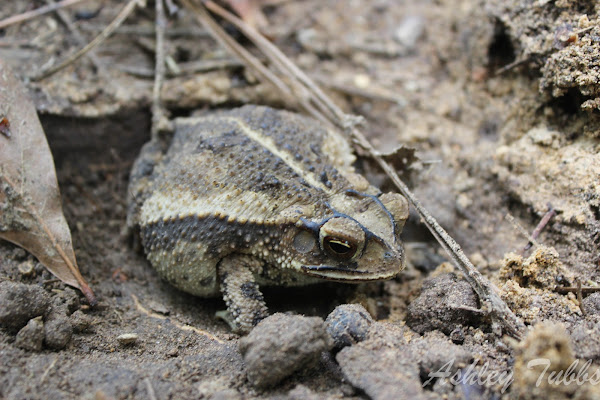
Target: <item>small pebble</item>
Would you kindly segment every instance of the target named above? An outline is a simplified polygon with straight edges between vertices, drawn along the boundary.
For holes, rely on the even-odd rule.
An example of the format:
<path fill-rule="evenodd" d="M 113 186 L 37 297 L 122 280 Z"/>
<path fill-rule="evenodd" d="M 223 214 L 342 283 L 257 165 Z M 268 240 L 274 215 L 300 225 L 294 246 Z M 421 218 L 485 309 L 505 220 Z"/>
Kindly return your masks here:
<path fill-rule="evenodd" d="M 15 343 L 16 346 L 25 350 L 34 351 L 41 351 L 44 338 L 44 324 L 41 316 L 32 319 L 17 333 Z"/>
<path fill-rule="evenodd" d="M 333 345 L 332 340 L 326 331 L 324 321 L 318 317 L 307 317 L 277 313 L 260 322 L 249 335 L 239 340 L 239 349 L 244 359 L 247 369 L 248 380 L 255 386 L 261 388 L 272 387 L 296 371 L 309 368 L 317 364 L 323 351 L 328 351 Z"/>
<path fill-rule="evenodd" d="M 241 400 L 243 399 L 242 395 L 236 390 L 231 388 L 230 389 L 226 389 L 216 392 L 210 396 L 210 400 Z"/>
<path fill-rule="evenodd" d="M 163 304 L 155 301 L 150 301 L 148 304 L 149 308 L 153 311 L 160 314 L 164 315 L 168 315 L 170 314 L 170 310 Z"/>
<path fill-rule="evenodd" d="M 423 35 L 425 27 L 425 22 L 422 16 L 407 16 L 401 21 L 394 34 L 394 37 L 397 42 L 409 49 L 413 49 L 416 45 L 419 38 Z"/>
<path fill-rule="evenodd" d="M 138 339 L 138 335 L 134 333 L 124 333 L 126 334 L 122 334 L 117 337 L 117 340 L 121 345 L 126 346 L 131 345 L 136 343 Z"/>
<path fill-rule="evenodd" d="M 28 323 L 29 320 L 38 316 L 44 315 L 48 309 L 50 304 L 50 299 L 45 290 L 38 286 L 19 283 L 8 281 L 0 282 L 0 327 L 6 329 L 11 332 L 16 332 Z"/>
<path fill-rule="evenodd" d="M 35 275 L 35 264 L 33 260 L 26 260 L 18 265 L 18 269 L 20 274 L 24 277 L 30 277 Z"/>
<path fill-rule="evenodd" d="M 344 304 L 337 307 L 330 313 L 325 322 L 327 331 L 333 339 L 336 348 L 340 349 L 346 346 L 353 345 L 366 339 L 370 327 L 373 322 L 372 318 L 366 309 L 362 305 L 356 304 Z"/>
<path fill-rule="evenodd" d="M 462 327 L 458 327 L 452 331 L 449 335 L 449 336 L 453 343 L 457 344 L 461 344 L 464 342 L 465 338 L 464 330 Z"/>

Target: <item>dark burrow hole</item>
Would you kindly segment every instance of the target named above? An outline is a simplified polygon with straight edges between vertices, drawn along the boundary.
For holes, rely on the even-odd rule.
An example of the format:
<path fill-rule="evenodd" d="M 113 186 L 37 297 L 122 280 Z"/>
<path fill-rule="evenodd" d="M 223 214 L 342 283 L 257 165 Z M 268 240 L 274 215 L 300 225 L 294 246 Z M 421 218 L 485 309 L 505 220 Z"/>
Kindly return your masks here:
<path fill-rule="evenodd" d="M 570 88 L 565 94 L 557 98 L 552 99 L 549 104 L 555 110 L 559 111 L 558 115 L 564 115 L 571 116 L 576 115 L 581 111 L 581 106 L 588 98 L 581 93 L 578 88 Z"/>
<path fill-rule="evenodd" d="M 505 27 L 501 22 L 497 21 L 494 27 L 494 34 L 490 45 L 488 49 L 488 68 L 493 72 L 502 67 L 513 62 L 516 58 L 515 50 L 511 39 L 507 33 Z"/>
<path fill-rule="evenodd" d="M 143 144 L 150 139 L 150 112 L 146 109 L 124 111 L 116 115 L 99 118 L 80 118 L 51 115 L 40 115 L 40 119 L 53 155 L 57 171 L 58 173 L 65 162 L 85 168 L 96 164 L 116 162 L 118 157 L 122 162 L 133 162 L 137 156 Z"/>

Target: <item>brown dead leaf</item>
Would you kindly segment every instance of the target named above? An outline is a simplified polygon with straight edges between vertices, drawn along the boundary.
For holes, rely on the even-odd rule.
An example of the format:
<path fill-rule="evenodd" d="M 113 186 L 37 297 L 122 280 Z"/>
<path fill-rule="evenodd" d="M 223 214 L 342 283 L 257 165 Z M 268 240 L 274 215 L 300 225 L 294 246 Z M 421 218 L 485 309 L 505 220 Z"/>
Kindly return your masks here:
<path fill-rule="evenodd" d="M 387 162 L 397 171 L 406 171 L 413 164 L 419 160 L 415 153 L 415 148 L 400 145 L 389 153 L 382 153 L 381 155 L 384 159 Z"/>
<path fill-rule="evenodd" d="M 52 156 L 34 106 L 20 81 L 0 59 L 0 116 L 6 129 L 10 128 L 10 132 L 0 136 L 0 237 L 24 248 L 33 254 L 45 267 L 62 281 L 81 290 L 91 305 L 97 303 L 94 294 L 79 272 L 72 246 L 71 234 L 63 213 L 60 195 Z"/>

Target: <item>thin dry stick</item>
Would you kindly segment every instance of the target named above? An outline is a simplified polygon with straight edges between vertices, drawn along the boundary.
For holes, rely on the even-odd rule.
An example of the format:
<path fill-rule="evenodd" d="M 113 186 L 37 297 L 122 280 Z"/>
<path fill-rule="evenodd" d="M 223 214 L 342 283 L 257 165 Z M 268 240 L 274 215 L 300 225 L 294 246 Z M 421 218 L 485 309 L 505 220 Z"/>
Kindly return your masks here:
<path fill-rule="evenodd" d="M 130 0 L 114 19 L 95 39 L 78 51 L 68 57 L 60 63 L 49 68 L 43 71 L 36 76 L 30 78 L 33 80 L 41 80 L 55 73 L 74 62 L 91 50 L 100 44 L 110 36 L 114 30 L 124 22 L 134 10 L 136 6 L 145 7 L 145 0 Z"/>
<path fill-rule="evenodd" d="M 297 86 L 296 95 L 302 95 L 301 101 L 308 98 L 316 103 L 315 105 L 321 112 L 325 113 L 329 120 L 334 120 L 333 115 L 342 121 L 346 115 L 332 102 L 329 99 L 311 79 L 307 76 L 276 47 L 253 28 L 218 5 L 211 1 L 206 1 L 205 6 L 215 13 L 231 22 L 255 43 L 275 65 L 283 75 L 291 74 L 293 78 L 301 83 Z"/>
<path fill-rule="evenodd" d="M 75 24 L 74 25 L 63 9 L 57 9 L 56 13 L 63 24 L 64 24 L 74 37 L 78 45 L 82 46 L 85 45 L 85 38 L 80 34 L 79 30 Z M 102 65 L 94 53 L 90 52 L 87 56 L 92 62 L 94 66 L 100 74 L 105 74 Z M 53 0 L 45 0 L 48 5 L 58 4 Z M 110 79 L 106 79 L 107 82 L 110 82 Z"/>
<path fill-rule="evenodd" d="M 301 95 L 296 92 L 265 66 L 262 62 L 234 40 L 221 27 L 209 14 L 205 8 L 197 6 L 188 0 L 180 0 L 186 7 L 194 12 L 198 20 L 222 46 L 226 48 L 254 71 L 259 79 L 269 82 L 281 92 L 287 104 L 295 108 L 301 107 L 327 125 L 331 125 L 331 122 L 322 116 L 313 106 L 308 99 L 307 95 Z"/>
<path fill-rule="evenodd" d="M 148 396 L 149 400 L 157 400 L 156 394 L 153 387 L 151 382 L 149 378 L 147 377 L 145 378 L 144 379 L 144 383 L 145 383 L 148 394 Z"/>
<path fill-rule="evenodd" d="M 581 288 L 577 286 L 578 287 L 557 287 L 553 290 L 556 292 L 562 294 L 572 293 L 576 293 L 580 292 L 583 294 L 589 294 L 593 293 L 600 292 L 600 287 L 581 287 Z"/>
<path fill-rule="evenodd" d="M 482 275 L 472 264 L 452 237 L 446 232 L 420 203 L 416 197 L 400 179 L 391 166 L 385 162 L 360 131 L 354 126 L 352 117 L 345 114 L 301 71 L 282 53 L 258 33 L 243 22 L 209 1 L 211 10 L 218 10 L 219 15 L 243 31 L 247 36 L 278 68 L 282 68 L 282 73 L 292 80 L 296 80 L 296 85 L 303 85 L 311 95 L 310 100 L 300 98 L 300 104 L 311 103 L 311 109 L 306 110 L 311 114 L 318 117 L 324 118 L 323 114 L 328 115 L 331 122 L 336 125 L 348 130 L 356 142 L 361 146 L 366 149 L 396 185 L 400 191 L 415 207 L 434 236 L 451 257 L 486 306 L 486 310 L 494 320 L 502 325 L 508 333 L 517 338 L 521 338 L 526 326 L 508 307 L 500 297 L 494 285 Z M 187 0 L 181 0 L 184 4 L 195 12 L 198 18 L 206 27 L 213 24 L 218 25 L 202 6 L 194 6 Z M 216 39 L 237 55 L 239 53 L 227 45 L 232 39 L 228 40 L 220 35 L 227 35 L 217 29 L 208 29 L 214 34 L 218 32 Z M 270 77 L 274 74 L 261 72 L 262 77 Z M 262 64 L 261 69 L 267 69 Z"/>
<path fill-rule="evenodd" d="M 531 244 L 536 247 L 536 248 L 541 246 L 540 245 L 534 237 L 528 233 L 528 231 L 519 224 L 511 214 L 505 214 L 505 219 L 512 224 L 514 228 L 526 238 L 528 239 L 529 243 L 533 243 Z"/>
<path fill-rule="evenodd" d="M 538 224 L 534 230 L 531 236 L 533 239 L 537 239 L 541 232 L 546 226 L 549 223 L 550 219 L 556 215 L 556 211 L 551 204 L 547 204 L 549 209 Z M 533 244 L 530 240 L 521 251 L 522 256 L 526 251 L 530 249 Z"/>
<path fill-rule="evenodd" d="M 583 303 L 583 299 L 582 284 L 580 279 L 578 277 L 576 282 L 577 286 L 577 298 L 581 312 L 585 317 L 586 313 Z"/>
<path fill-rule="evenodd" d="M 163 4 L 163 0 L 155 0 L 156 8 L 155 30 L 156 28 L 155 73 L 152 102 L 152 119 L 151 136 L 153 140 L 158 140 L 158 134 L 161 121 L 163 117 L 163 113 L 160 96 L 162 86 L 165 76 L 165 47 L 164 40 L 166 23 L 166 18 Z"/>
<path fill-rule="evenodd" d="M 167 77 L 171 77 L 186 74 L 190 74 L 233 68 L 238 68 L 245 65 L 236 58 L 230 59 L 203 60 L 177 64 L 181 71 L 177 74 L 170 71 L 165 72 Z M 116 66 L 116 68 L 126 73 L 143 78 L 154 78 L 154 71 L 149 68 L 125 66 Z"/>
<path fill-rule="evenodd" d="M 57 3 L 47 5 L 21 14 L 15 15 L 0 21 L 0 29 L 4 28 L 8 26 L 22 22 L 62 8 L 76 4 L 88 0 L 64 0 Z"/>
<path fill-rule="evenodd" d="M 217 22 L 213 20 L 205 9 L 192 3 L 188 0 L 181 0 L 181 2 L 197 16 L 199 21 L 205 28 L 222 46 L 226 48 L 243 61 L 257 74 L 259 79 L 271 82 L 283 94 L 287 101 L 296 104 L 293 97 L 293 94 L 286 84 L 273 74 L 269 69 L 264 66 L 260 60 L 252 55 L 228 35 L 224 31 Z"/>

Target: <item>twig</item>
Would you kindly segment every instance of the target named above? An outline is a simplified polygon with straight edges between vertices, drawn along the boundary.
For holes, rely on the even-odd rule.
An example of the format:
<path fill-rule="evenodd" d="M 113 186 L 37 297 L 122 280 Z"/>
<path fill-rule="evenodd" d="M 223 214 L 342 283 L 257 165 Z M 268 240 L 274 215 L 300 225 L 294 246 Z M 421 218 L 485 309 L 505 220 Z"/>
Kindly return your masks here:
<path fill-rule="evenodd" d="M 179 63 L 178 66 L 180 70 L 177 74 L 172 71 L 166 71 L 166 76 L 171 77 L 186 74 L 191 74 L 231 68 L 238 68 L 245 65 L 237 59 L 232 59 L 201 60 L 197 61 L 183 63 Z M 127 66 L 117 66 L 116 68 L 132 75 L 144 78 L 154 78 L 154 71 L 148 68 Z"/>
<path fill-rule="evenodd" d="M 165 37 L 172 37 L 178 36 L 189 37 L 195 37 L 202 38 L 211 36 L 207 31 L 197 27 L 192 28 L 184 27 L 176 28 L 178 27 L 171 27 L 165 30 Z M 114 30 L 114 34 L 119 34 L 143 36 L 156 36 L 156 30 L 154 26 L 123 25 Z M 87 24 L 81 26 L 81 30 L 89 32 L 97 32 L 103 30 L 105 27 L 97 25 Z"/>
<path fill-rule="evenodd" d="M 144 314 L 150 317 L 155 318 L 162 320 L 167 320 L 179 329 L 188 331 L 192 331 L 198 334 L 206 337 L 211 340 L 218 342 L 216 343 L 224 344 L 225 342 L 217 337 L 203 330 L 186 324 L 182 324 L 168 317 L 154 312 L 149 310 L 142 305 L 136 295 L 132 294 L 131 295 L 137 309 Z"/>
<path fill-rule="evenodd" d="M 600 292 L 600 287 L 594 287 L 590 286 L 588 287 L 583 287 L 583 285 L 580 289 L 577 285 L 577 287 L 557 287 L 553 290 L 556 292 L 562 294 L 572 293 L 576 293 L 581 292 L 582 296 L 584 294 L 589 294 L 593 293 Z"/>
<path fill-rule="evenodd" d="M 55 366 L 58 360 L 58 357 L 55 357 L 48 367 L 45 370 L 40 380 L 40 384 L 42 387 L 45 383 L 45 381 L 49 373 Z"/>
<path fill-rule="evenodd" d="M 81 34 L 79 30 L 76 25 L 72 23 L 69 17 L 67 16 L 65 11 L 61 9 L 57 9 L 56 13 L 63 24 L 64 24 L 74 37 L 78 45 L 81 46 L 85 45 L 85 38 Z M 87 55 L 98 72 L 98 73 L 104 77 L 106 82 L 112 82 L 112 80 L 107 78 L 106 74 L 101 63 L 97 57 L 92 51 Z M 54 0 L 45 0 L 48 5 L 56 4 Z"/>
<path fill-rule="evenodd" d="M 157 400 L 156 394 L 149 378 L 147 377 L 145 378 L 144 379 L 144 383 L 145 383 L 148 394 L 148 396 L 149 400 Z M 158 1 L 160 0 L 156 0 Z"/>
<path fill-rule="evenodd" d="M 576 282 L 577 286 L 577 298 L 581 312 L 585 316 L 586 314 L 583 303 L 583 301 L 582 286 L 581 281 L 578 277 Z"/>
<path fill-rule="evenodd" d="M 331 81 L 331 79 L 320 76 L 312 76 L 316 81 L 323 86 L 347 95 L 361 97 L 372 100 L 384 101 L 399 105 L 404 105 L 407 101 L 400 96 L 391 93 L 383 92 L 376 92 L 371 90 L 367 90 L 350 85 L 346 85 L 342 83 Z"/>
<path fill-rule="evenodd" d="M 397 186 L 400 191 L 415 207 L 434 236 L 447 252 L 481 299 L 484 309 L 493 318 L 494 322 L 500 323 L 508 333 L 517 338 L 521 338 L 525 328 L 524 324 L 508 307 L 498 294 L 494 285 L 482 275 L 471 263 L 458 245 L 426 210 L 415 196 L 401 180 L 393 169 L 375 150 L 369 142 L 355 126 L 356 118 L 346 114 L 336 105 L 300 70 L 278 49 L 245 23 L 208 0 L 205 5 L 242 31 L 267 57 L 273 65 L 280 73 L 293 82 L 293 90 L 286 84 L 281 90 L 286 97 L 291 93 L 302 96 L 297 100 L 305 111 L 316 117 L 346 130 L 359 145 L 365 149 Z M 240 55 L 239 45 L 226 35 L 203 7 L 192 5 L 189 0 L 182 0 L 183 4 L 191 10 L 208 30 L 214 34 L 216 39 L 234 54 Z M 273 83 L 283 81 L 261 64 L 256 66 L 248 62 L 249 67 L 259 71 L 259 75 Z"/>
<path fill-rule="evenodd" d="M 540 245 L 534 237 L 527 232 L 527 230 L 520 225 L 511 214 L 505 214 L 505 219 L 512 224 L 515 229 L 516 230 L 522 235 L 529 240 L 529 243 L 532 243 L 533 246 L 537 247 L 541 246 Z"/>
<path fill-rule="evenodd" d="M 525 63 L 529 61 L 531 59 L 528 57 L 522 59 L 516 60 L 498 69 L 495 73 L 495 75 L 500 75 L 512 69 Z"/>
<path fill-rule="evenodd" d="M 137 6 L 144 7 L 146 0 L 130 0 L 119 13 L 116 17 L 95 39 L 78 51 L 68 57 L 60 63 L 42 71 L 36 76 L 30 78 L 33 80 L 41 80 L 53 74 L 74 62 L 91 50 L 100 44 L 110 36 L 115 29 L 123 23 Z"/>
<path fill-rule="evenodd" d="M 548 223 L 552 217 L 556 216 L 556 212 L 553 208 L 551 204 L 547 204 L 549 209 L 538 224 L 534 230 L 531 236 L 533 239 L 537 239 L 542 231 Z M 529 241 L 525 246 L 521 252 L 522 256 L 526 251 L 530 249 L 533 243 L 533 242 Z"/>
<path fill-rule="evenodd" d="M 242 60 L 257 74 L 259 79 L 270 82 L 283 94 L 287 102 L 297 106 L 297 102 L 288 86 L 262 64 L 260 60 L 251 54 L 228 35 L 210 16 L 204 7 L 197 6 L 188 0 L 180 0 L 186 7 L 194 12 L 198 20 L 213 36 L 220 44 Z"/>
<path fill-rule="evenodd" d="M 163 0 L 155 0 L 156 8 L 155 27 L 156 31 L 155 60 L 155 75 L 152 99 L 152 119 L 151 136 L 152 140 L 158 140 L 158 134 L 161 121 L 163 118 L 163 111 L 161 105 L 161 97 L 160 99 L 161 90 L 165 75 L 165 50 L 164 35 L 166 23 L 166 18 L 164 10 Z"/>
<path fill-rule="evenodd" d="M 0 21 L 0 29 L 4 28 L 11 25 L 35 18 L 42 15 L 59 9 L 79 3 L 88 0 L 63 0 L 63 1 L 38 8 L 21 14 L 15 15 Z"/>

